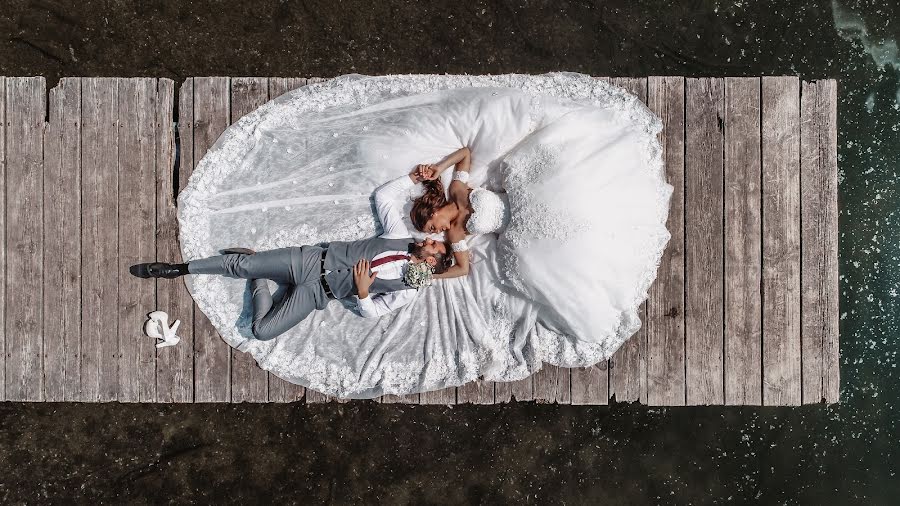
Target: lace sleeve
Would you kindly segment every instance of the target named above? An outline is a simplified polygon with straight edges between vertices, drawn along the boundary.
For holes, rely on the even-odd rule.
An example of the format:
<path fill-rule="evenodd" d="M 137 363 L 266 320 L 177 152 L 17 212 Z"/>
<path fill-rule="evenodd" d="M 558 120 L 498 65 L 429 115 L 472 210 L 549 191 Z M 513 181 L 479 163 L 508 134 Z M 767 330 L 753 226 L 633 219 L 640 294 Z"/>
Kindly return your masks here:
<path fill-rule="evenodd" d="M 460 240 L 451 244 L 451 248 L 453 252 L 458 252 L 467 251 L 469 248 L 467 243 L 465 239 Z"/>
<path fill-rule="evenodd" d="M 470 176 L 469 172 L 463 171 L 454 171 L 453 178 L 451 179 L 456 180 L 458 180 L 464 183 L 468 183 Z"/>

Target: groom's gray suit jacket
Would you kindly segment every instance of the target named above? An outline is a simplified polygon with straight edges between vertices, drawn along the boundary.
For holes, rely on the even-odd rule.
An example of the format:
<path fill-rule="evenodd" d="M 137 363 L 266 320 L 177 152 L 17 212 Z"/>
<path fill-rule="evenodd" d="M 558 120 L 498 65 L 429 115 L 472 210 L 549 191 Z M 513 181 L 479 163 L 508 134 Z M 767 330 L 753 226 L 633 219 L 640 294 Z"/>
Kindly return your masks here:
<path fill-rule="evenodd" d="M 328 244 L 324 268 L 331 271 L 324 277 L 335 298 L 344 298 L 356 294 L 355 284 L 353 277 L 353 267 L 361 259 L 372 260 L 375 256 L 388 251 L 407 251 L 413 242 L 411 239 L 388 239 L 381 237 L 367 239 L 349 242 L 333 242 Z M 402 279 L 386 279 L 376 278 L 369 290 L 371 294 L 380 294 L 409 289 Z"/>

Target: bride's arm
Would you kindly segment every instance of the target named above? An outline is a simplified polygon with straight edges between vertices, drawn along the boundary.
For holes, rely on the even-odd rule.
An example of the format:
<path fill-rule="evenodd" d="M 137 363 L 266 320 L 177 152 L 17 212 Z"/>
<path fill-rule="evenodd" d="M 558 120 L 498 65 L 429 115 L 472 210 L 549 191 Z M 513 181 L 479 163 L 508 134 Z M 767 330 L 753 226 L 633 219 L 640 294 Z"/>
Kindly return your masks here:
<path fill-rule="evenodd" d="M 466 276 L 470 273 L 469 256 L 470 252 L 466 249 L 457 252 L 455 247 L 454 250 L 455 264 L 442 273 L 432 276 L 437 279 L 442 279 Z M 450 243 L 456 244 L 465 239 L 465 232 L 455 228 L 447 231 L 447 238 Z"/>
<path fill-rule="evenodd" d="M 453 153 L 438 164 L 426 167 L 419 175 L 424 179 L 437 179 L 444 170 L 455 164 L 455 171 L 454 176 L 449 186 L 448 191 L 451 200 L 454 200 L 463 207 L 467 206 L 466 200 L 468 193 L 468 187 L 469 173 L 471 165 L 471 152 L 467 147 L 463 147 Z"/>
<path fill-rule="evenodd" d="M 466 147 L 462 147 L 449 155 L 440 162 L 434 165 L 426 166 L 431 169 L 430 173 L 424 172 L 419 174 L 424 179 L 437 179 L 443 171 L 452 166 L 456 166 L 455 170 L 462 172 L 469 172 L 471 164 L 471 151 Z"/>
<path fill-rule="evenodd" d="M 471 160 L 471 152 L 468 147 L 462 147 L 446 158 L 442 163 L 447 165 L 442 166 L 441 171 L 442 171 L 451 166 L 455 165 L 455 170 L 458 171 L 468 172 L 470 170 Z"/>

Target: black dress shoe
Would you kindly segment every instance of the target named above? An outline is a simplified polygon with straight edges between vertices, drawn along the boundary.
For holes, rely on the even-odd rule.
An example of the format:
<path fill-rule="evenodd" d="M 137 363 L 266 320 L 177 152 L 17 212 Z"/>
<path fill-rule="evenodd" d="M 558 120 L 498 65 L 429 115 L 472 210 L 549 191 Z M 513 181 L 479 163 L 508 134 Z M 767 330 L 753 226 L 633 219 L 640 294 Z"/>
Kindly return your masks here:
<path fill-rule="evenodd" d="M 240 254 L 251 255 L 255 253 L 253 249 L 236 247 L 234 248 L 226 248 L 221 250 L 222 254 Z"/>
<path fill-rule="evenodd" d="M 175 264 L 158 262 L 138 264 L 130 266 L 129 270 L 132 275 L 142 278 L 176 278 L 184 274 Z"/>

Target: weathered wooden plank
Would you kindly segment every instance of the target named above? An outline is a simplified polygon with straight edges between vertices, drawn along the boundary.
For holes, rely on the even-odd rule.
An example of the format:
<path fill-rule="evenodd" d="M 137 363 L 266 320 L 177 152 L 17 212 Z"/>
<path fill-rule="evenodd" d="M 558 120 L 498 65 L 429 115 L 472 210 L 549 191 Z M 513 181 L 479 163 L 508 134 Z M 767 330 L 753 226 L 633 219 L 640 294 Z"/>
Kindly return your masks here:
<path fill-rule="evenodd" d="M 300 87 L 305 85 L 307 82 L 307 78 L 295 78 L 273 77 L 268 79 L 269 93 L 269 99 L 271 100 L 277 98 L 286 93 Z"/>
<path fill-rule="evenodd" d="M 609 379 L 609 394 L 618 402 L 630 402 L 639 401 L 646 404 L 647 400 L 647 368 L 646 364 L 647 346 L 647 324 L 642 324 L 641 328 L 624 343 L 614 354 L 610 360 Z M 610 81 L 615 85 L 625 89 L 646 104 L 647 100 L 647 78 L 615 78 Z M 646 323 L 646 302 L 639 308 L 639 314 L 643 322 Z"/>
<path fill-rule="evenodd" d="M 577 394 L 579 403 L 592 403 L 596 400 L 598 404 L 608 405 L 610 394 L 610 370 L 613 363 L 612 357 L 591 368 L 569 370 L 573 403 Z M 612 80 L 608 77 L 600 76 L 595 78 L 608 83 Z M 592 381 L 596 377 L 596 384 Z"/>
<path fill-rule="evenodd" d="M 341 403 L 345 403 L 350 401 L 350 399 L 341 398 L 334 396 L 325 394 L 321 392 L 307 388 L 306 391 L 306 402 L 315 404 L 316 403 L 328 403 L 332 402 Z"/>
<path fill-rule="evenodd" d="M 575 404 L 588 405 L 607 405 L 610 397 L 610 370 L 611 358 L 586 368 L 573 368 L 569 371 L 570 377 L 571 403 Z M 530 394 L 529 400 L 534 398 L 534 382 L 532 381 L 529 391 L 524 393 Z M 600 76 L 595 79 L 610 83 L 610 77 Z"/>
<path fill-rule="evenodd" d="M 459 404 L 465 403 L 480 404 L 494 404 L 494 382 L 478 379 L 457 387 L 457 393 L 456 402 Z"/>
<path fill-rule="evenodd" d="M 118 153 L 119 186 L 118 199 L 119 252 L 118 271 L 119 294 L 118 331 L 119 361 L 119 383 L 118 400 L 124 402 L 152 402 L 156 400 L 156 352 L 154 340 L 145 334 L 143 329 L 148 313 L 156 307 L 155 282 L 141 279 L 130 274 L 128 267 L 154 257 L 156 250 L 155 168 L 156 160 L 155 123 L 156 101 L 156 78 L 119 78 L 118 85 L 119 148 Z"/>
<path fill-rule="evenodd" d="M 799 79 L 795 77 L 762 77 L 762 192 L 763 268 L 762 273 L 763 297 L 763 404 L 768 405 L 798 405 L 801 401 L 800 266 L 800 168 Z"/>
<path fill-rule="evenodd" d="M 203 312 L 195 305 L 194 331 L 195 347 L 195 402 L 227 402 L 231 399 L 230 362 L 230 347 L 220 336 Z M 194 105 L 194 163 L 195 167 L 228 125 L 230 116 L 229 105 L 229 77 L 196 77 L 194 81 L 193 99 Z"/>
<path fill-rule="evenodd" d="M 724 93 L 723 80 L 714 78 L 688 78 L 686 82 L 685 236 L 686 280 L 685 346 L 686 354 L 686 401 L 687 405 L 706 404 L 722 404 L 724 400 L 723 351 L 723 292 L 724 286 L 723 263 L 723 190 L 724 180 L 723 139 Z"/>
<path fill-rule="evenodd" d="M 607 405 L 610 397 L 610 366 L 613 362 L 611 358 L 584 368 L 572 368 L 568 370 L 570 386 L 570 399 L 572 404 L 581 405 Z M 523 400 L 530 400 L 534 398 L 535 384 L 533 380 L 526 385 L 527 389 L 521 392 L 528 398 Z M 610 82 L 609 77 L 596 77 L 596 79 L 606 82 Z M 623 84 L 613 83 L 621 86 Z"/>
<path fill-rule="evenodd" d="M 648 405 L 685 405 L 685 326 L 684 219 L 684 128 L 685 124 L 684 77 L 650 77 L 648 81 L 648 107 L 663 121 L 663 129 L 659 137 L 668 181 L 673 187 L 667 224 L 671 237 L 660 263 L 656 280 L 649 293 L 647 305 L 647 361 Z"/>
<path fill-rule="evenodd" d="M 312 389 L 307 388 L 305 391 L 305 399 L 307 403 L 319 403 L 337 401 L 341 400 L 332 396 L 328 396 L 323 393 L 317 391 Z M 319 82 L 326 80 L 322 78 L 310 78 L 306 79 L 306 83 Z"/>
<path fill-rule="evenodd" d="M 268 373 L 268 400 L 271 402 L 293 402 L 303 399 L 305 395 L 305 389 L 303 386 L 294 384 L 280 378 L 272 373 Z M 269 78 L 268 83 L 270 100 L 278 97 L 289 91 L 297 88 L 306 84 L 306 78 Z"/>
<path fill-rule="evenodd" d="M 497 391 L 496 400 L 497 403 L 514 401 L 530 401 L 534 399 L 534 389 L 533 378 L 531 375 L 520 380 L 513 381 L 508 383 L 508 397 L 506 388 Z"/>
<path fill-rule="evenodd" d="M 43 261 L 43 149 L 45 102 L 45 81 L 43 77 L 8 77 L 6 83 L 7 143 L 6 193 L 8 198 L 6 202 L 6 293 L 16 293 L 15 299 L 7 298 L 5 310 L 6 360 L 6 399 L 14 401 L 43 401 L 43 383 L 42 366 L 43 344 L 42 321 Z"/>
<path fill-rule="evenodd" d="M 325 395 L 324 393 L 311 389 L 307 388 L 305 390 L 305 399 L 307 403 L 320 403 L 336 401 L 341 401 L 337 398 L 332 396 Z M 307 83 L 318 82 L 326 80 L 322 78 L 310 78 L 306 80 Z"/>
<path fill-rule="evenodd" d="M 544 363 L 542 368 L 533 375 L 534 400 L 539 403 L 546 403 L 571 404 L 571 375 L 568 368 L 562 368 L 550 364 Z"/>
<path fill-rule="evenodd" d="M 267 372 L 259 367 L 252 355 L 232 348 L 231 353 L 231 402 L 266 402 L 268 398 L 268 383 Z M 231 78 L 231 101 L 230 122 L 235 123 L 243 116 L 253 111 L 268 101 L 269 97 L 267 78 L 251 77 Z M 236 247 L 247 247 L 247 245 L 232 245 Z"/>
<path fill-rule="evenodd" d="M 419 393 L 415 393 L 411 394 L 397 395 L 390 394 L 386 394 L 377 398 L 380 403 L 389 404 L 399 403 L 402 404 L 418 404 L 420 399 Z"/>
<path fill-rule="evenodd" d="M 445 405 L 452 405 L 456 404 L 456 387 L 449 387 L 432 391 L 421 392 L 419 402 L 421 404 L 432 404 L 436 405 L 440 404 Z"/>
<path fill-rule="evenodd" d="M 825 322 L 824 329 L 823 360 L 823 398 L 826 403 L 836 403 L 840 401 L 840 393 L 839 296 L 839 267 L 838 263 L 839 245 L 838 171 L 837 160 L 838 127 L 837 116 L 838 98 L 837 94 L 838 84 L 837 80 L 826 80 L 821 82 L 819 93 L 825 111 L 823 125 L 820 129 L 823 133 L 822 138 L 827 139 L 821 152 L 821 158 L 824 168 L 822 172 L 827 174 L 823 202 L 827 202 L 826 216 L 823 220 L 825 235 L 825 263 L 822 292 L 828 294 L 824 303 L 823 313 Z"/>
<path fill-rule="evenodd" d="M 608 381 L 609 375 L 608 370 L 608 361 L 605 360 L 585 368 L 571 368 L 571 403 L 575 405 L 603 405 L 608 404 L 609 398 Z"/>
<path fill-rule="evenodd" d="M 44 149 L 44 277 L 43 282 L 44 368 L 44 395 L 46 401 L 71 401 L 80 399 L 81 309 L 81 117 L 81 84 L 78 78 L 63 78 L 57 87 L 50 90 L 48 109 L 49 119 Z"/>
<path fill-rule="evenodd" d="M 81 388 L 82 400 L 91 402 L 116 400 L 118 387 L 118 343 L 116 325 L 118 318 L 118 280 L 116 275 L 118 262 L 118 214 L 117 210 L 118 180 L 118 121 L 117 78 L 83 78 L 82 85 L 82 244 L 88 246 L 82 249 L 82 339 Z"/>
<path fill-rule="evenodd" d="M 311 404 L 324 403 L 329 401 L 329 397 L 323 393 L 306 387 L 306 403 Z"/>
<path fill-rule="evenodd" d="M 6 77 L 0 75 L 0 231 L 5 237 L 6 215 L 6 202 L 5 198 L 6 192 L 6 125 L 7 121 L 6 112 Z M 5 391 L 6 352 L 5 307 L 6 288 L 5 284 L 6 276 L 6 245 L 5 240 L 0 247 L 0 272 L 3 276 L 4 282 L 0 282 L 0 326 L 3 330 L 0 334 L 0 401 L 6 400 Z"/>
<path fill-rule="evenodd" d="M 725 83 L 725 349 L 725 403 L 729 405 L 761 405 L 761 351 L 762 313 L 760 287 L 761 279 L 761 214 L 760 91 L 760 78 L 726 78 Z"/>
<path fill-rule="evenodd" d="M 512 400 L 512 387 L 511 382 L 494 382 L 494 404 L 506 403 Z"/>
<path fill-rule="evenodd" d="M 646 350 L 647 346 L 646 333 L 646 325 L 643 326 L 621 346 L 609 360 L 609 396 L 617 402 L 632 402 L 639 401 L 646 404 L 647 384 Z M 642 321 L 646 322 L 646 302 L 640 306 L 638 313 Z"/>
<path fill-rule="evenodd" d="M 178 240 L 177 195 L 186 185 L 193 168 L 193 78 L 188 78 L 182 85 L 179 93 L 178 128 L 180 143 L 180 153 L 176 153 L 175 142 L 175 132 L 172 122 L 174 102 L 174 82 L 168 79 L 159 79 L 157 89 L 156 182 L 157 218 L 156 260 L 178 264 L 183 261 Z M 161 402 L 192 402 L 194 397 L 193 358 L 194 345 L 193 332 L 194 304 L 183 277 L 175 279 L 156 279 L 157 307 L 167 312 L 173 320 L 181 320 L 177 333 L 181 340 L 177 345 L 157 349 L 157 366 L 156 377 L 157 399 Z M 178 159 L 178 167 L 176 172 L 176 155 Z"/>
<path fill-rule="evenodd" d="M 801 214 L 802 274 L 802 403 L 832 402 L 839 402 L 839 358 L 838 341 L 839 319 L 837 171 L 837 83 L 833 79 L 802 83 L 801 114 Z"/>

